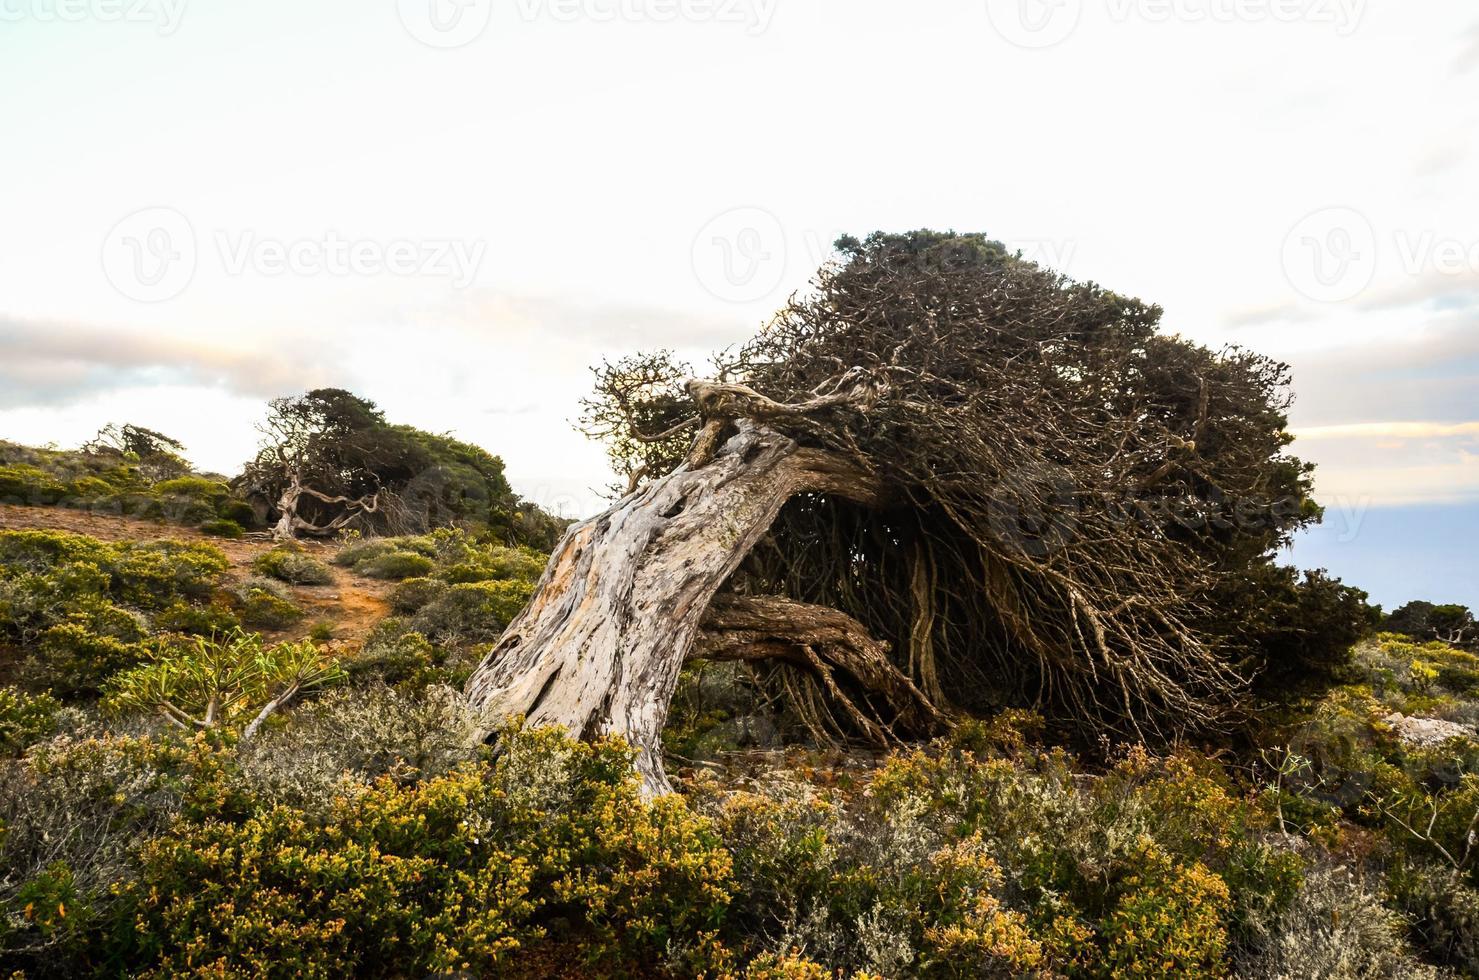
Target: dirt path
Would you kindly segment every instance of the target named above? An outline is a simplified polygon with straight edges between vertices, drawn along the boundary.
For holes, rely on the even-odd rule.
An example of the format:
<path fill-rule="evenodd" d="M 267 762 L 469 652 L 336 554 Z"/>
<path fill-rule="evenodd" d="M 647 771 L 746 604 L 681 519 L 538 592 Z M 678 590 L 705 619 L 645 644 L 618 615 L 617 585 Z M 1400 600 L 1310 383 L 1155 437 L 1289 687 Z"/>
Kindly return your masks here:
<path fill-rule="evenodd" d="M 235 583 L 252 575 L 251 563 L 274 544 L 265 534 L 252 535 L 236 541 L 207 536 L 194 529 L 159 522 L 61 507 L 34 507 L 0 504 L 0 530 L 62 530 L 112 542 L 168 539 L 209 544 L 223 552 L 230 563 L 228 578 Z M 365 579 L 330 564 L 334 582 L 320 586 L 291 586 L 295 600 L 306 612 L 300 623 L 289 629 L 266 635 L 273 639 L 295 639 L 304 636 L 315 623 L 326 622 L 334 624 L 334 639 L 330 646 L 348 651 L 359 647 L 373 626 L 389 613 L 387 597 L 393 583 Z M 305 552 L 327 564 L 339 548 L 336 544 L 310 541 L 300 542 Z"/>

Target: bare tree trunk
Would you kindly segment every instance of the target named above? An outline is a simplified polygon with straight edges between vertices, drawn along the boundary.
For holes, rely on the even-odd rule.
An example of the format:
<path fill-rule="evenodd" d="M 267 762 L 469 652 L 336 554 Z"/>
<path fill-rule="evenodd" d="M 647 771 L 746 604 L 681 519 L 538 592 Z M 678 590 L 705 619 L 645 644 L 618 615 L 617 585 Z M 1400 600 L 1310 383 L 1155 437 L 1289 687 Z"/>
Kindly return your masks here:
<path fill-rule="evenodd" d="M 949 724 L 945 715 L 889 657 L 889 645 L 874 638 L 858 620 L 838 610 L 775 596 L 724 595 L 716 598 L 704 620 L 693 656 L 713 660 L 781 660 L 813 675 L 834 702 L 862 732 L 881 748 L 900 740 L 903 735 L 932 735 Z M 877 712 L 859 705 L 838 680 L 839 673 L 873 701 L 881 702 L 887 717 L 879 720 Z M 823 734 L 818 724 L 802 712 L 803 720 L 818 734 Z"/>
<path fill-rule="evenodd" d="M 276 540 L 291 540 L 296 537 L 297 509 L 299 501 L 303 493 L 303 489 L 298 478 L 295 476 L 284 490 L 278 502 L 279 519 L 272 532 L 272 537 Z"/>
<path fill-rule="evenodd" d="M 770 526 L 786 501 L 798 493 L 823 492 L 865 503 L 876 503 L 877 487 L 871 476 L 831 454 L 804 447 L 759 424 L 741 419 L 703 465 L 686 465 L 618 501 L 605 513 L 571 527 L 554 553 L 534 597 L 471 677 L 466 688 L 469 700 L 495 723 L 521 716 L 529 725 L 561 725 L 578 738 L 621 733 L 638 749 L 637 767 L 647 794 L 671 790 L 661 759 L 660 739 L 677 679 L 714 595 Z"/>

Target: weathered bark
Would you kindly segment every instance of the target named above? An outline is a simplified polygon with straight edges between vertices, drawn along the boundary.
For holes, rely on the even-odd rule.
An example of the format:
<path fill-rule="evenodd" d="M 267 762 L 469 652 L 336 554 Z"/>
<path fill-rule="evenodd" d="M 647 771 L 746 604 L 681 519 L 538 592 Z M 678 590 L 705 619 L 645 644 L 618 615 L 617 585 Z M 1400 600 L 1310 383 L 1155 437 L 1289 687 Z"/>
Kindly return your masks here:
<path fill-rule="evenodd" d="M 516 618 L 467 683 L 467 696 L 495 724 L 520 716 L 529 725 L 561 725 L 578 738 L 621 733 L 638 749 L 637 767 L 646 792 L 654 795 L 671 789 L 661 762 L 660 738 L 677 679 L 713 597 L 794 494 L 824 492 L 871 505 L 879 494 L 872 477 L 833 454 L 801 446 L 775 431 L 742 418 L 728 427 L 730 434 L 708 459 L 685 465 L 621 499 L 602 515 L 572 526 L 557 547 L 529 606 Z"/>
<path fill-rule="evenodd" d="M 889 659 L 889 645 L 872 637 L 858 620 L 834 608 L 797 602 L 784 597 L 727 595 L 716 598 L 702 622 L 702 629 L 691 655 L 710 660 L 782 660 L 814 674 L 835 702 L 876 745 L 885 746 L 900 739 L 902 734 L 928 736 L 948 724 L 944 713 Z M 887 709 L 889 718 L 878 720 L 873 712 L 860 708 L 837 681 L 838 672 Z"/>
<path fill-rule="evenodd" d="M 379 493 L 356 499 L 343 496 L 330 496 L 304 485 L 300 474 L 294 471 L 277 504 L 280 516 L 271 534 L 275 540 L 293 540 L 300 532 L 314 536 L 328 536 L 338 531 L 360 514 L 373 513 L 379 508 Z M 298 506 L 305 495 L 329 504 L 343 504 L 348 509 L 340 516 L 325 524 L 316 524 L 305 519 L 298 514 Z"/>

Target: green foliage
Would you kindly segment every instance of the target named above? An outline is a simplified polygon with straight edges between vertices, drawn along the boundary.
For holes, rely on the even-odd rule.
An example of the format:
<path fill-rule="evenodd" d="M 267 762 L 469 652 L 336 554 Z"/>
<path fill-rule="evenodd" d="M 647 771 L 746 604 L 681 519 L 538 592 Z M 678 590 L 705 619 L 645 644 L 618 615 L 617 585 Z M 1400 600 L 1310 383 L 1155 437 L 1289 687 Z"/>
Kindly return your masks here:
<path fill-rule="evenodd" d="M 25 759 L 0 764 L 0 949 L 0 957 L 12 968 L 26 967 L 28 975 L 70 977 L 104 972 L 109 935 L 127 921 L 118 917 L 115 887 L 132 873 L 135 848 L 179 820 L 200 821 L 243 812 L 245 801 L 230 781 L 231 755 L 199 736 L 191 741 L 113 736 L 100 738 L 64 739 L 38 746 Z"/>
<path fill-rule="evenodd" d="M 328 566 L 290 545 L 280 545 L 257 557 L 251 566 L 258 574 L 296 585 L 323 585 L 333 582 L 333 575 Z"/>
<path fill-rule="evenodd" d="M 345 663 L 351 681 L 377 680 L 388 685 L 418 690 L 446 678 L 441 668 L 446 662 L 446 655 L 420 633 L 406 630 L 405 623 L 391 617 L 378 625 L 367 638 L 358 654 Z"/>
<path fill-rule="evenodd" d="M 1287 825 L 1337 842 L 1357 833 L 1365 834 L 1366 848 L 1386 869 L 1390 906 L 1408 917 L 1409 933 L 1431 959 L 1470 971 L 1479 960 L 1479 925 L 1469 903 L 1479 894 L 1479 731 L 1472 727 L 1479 719 L 1479 656 L 1442 642 L 1412 643 L 1404 636 L 1383 633 L 1356 648 L 1349 684 L 1330 693 L 1306 713 L 1278 751 L 1265 754 L 1274 769 L 1271 792 Z"/>
<path fill-rule="evenodd" d="M 1228 632 L 1241 631 L 1241 641 L 1251 653 L 1255 692 L 1263 699 L 1286 702 L 1307 693 L 1321 691 L 1340 681 L 1349 669 L 1353 644 L 1370 634 L 1380 617 L 1379 607 L 1370 606 L 1365 591 L 1344 584 L 1321 570 L 1305 572 L 1302 579 L 1292 566 L 1256 566 L 1244 576 L 1224 586 L 1219 601 L 1238 626 L 1227 625 Z"/>
<path fill-rule="evenodd" d="M 398 581 L 410 578 L 425 576 L 433 570 L 435 563 L 431 558 L 413 552 L 398 551 L 388 553 L 358 564 L 356 568 L 356 573 L 372 578 Z"/>
<path fill-rule="evenodd" d="M 110 678 L 106 691 L 105 706 L 116 713 L 139 712 L 158 714 L 186 731 L 228 725 L 250 718 L 270 703 L 279 703 L 303 691 L 330 684 L 344 677 L 342 669 L 311 641 L 265 645 L 259 635 L 236 630 L 222 637 L 197 637 L 188 646 L 171 646 L 151 658 L 151 662 Z"/>
<path fill-rule="evenodd" d="M 0 465 L 0 502 L 24 504 L 36 506 L 55 504 L 68 495 L 68 487 L 37 467 L 24 464 Z"/>
<path fill-rule="evenodd" d="M 53 734 L 57 729 L 56 718 L 61 705 L 48 694 L 31 695 L 12 687 L 0 687 L 0 753 L 15 754 Z"/>
<path fill-rule="evenodd" d="M 257 457 L 248 463 L 235 485 L 245 497 L 258 503 L 276 520 L 278 504 L 295 479 L 315 492 L 298 499 L 298 516 L 318 527 L 340 527 L 350 520 L 358 530 L 375 533 L 423 533 L 442 526 L 470 526 L 493 533 L 499 539 L 543 544 L 553 519 L 516 497 L 505 478 L 503 461 L 478 447 L 447 436 L 389 423 L 375 404 L 341 389 L 317 389 L 296 397 L 272 400 L 263 429 L 267 437 Z M 356 510 L 343 501 L 367 499 L 374 494 L 379 502 L 373 510 Z"/>
<path fill-rule="evenodd" d="M 236 586 L 233 591 L 239 610 L 242 623 L 249 626 L 273 631 L 286 629 L 304 617 L 304 610 L 292 600 L 290 590 L 283 584 L 273 579 L 252 576 Z"/>
<path fill-rule="evenodd" d="M 496 972 L 518 949 L 559 929 L 577 929 L 593 964 L 622 955 L 651 956 L 716 924 L 727 897 L 728 857 L 709 826 L 675 797 L 643 804 L 630 769 L 630 753 L 617 741 L 582 746 L 547 731 L 508 736 L 506 753 L 491 771 L 473 766 L 409 787 L 385 778 L 354 798 L 338 798 L 322 820 L 285 807 L 270 808 L 244 821 L 187 824 L 143 846 L 138 876 L 122 890 L 135 930 L 128 960 L 146 976 L 258 973 L 312 977 L 412 975 L 453 971 Z"/>
<path fill-rule="evenodd" d="M 1409 603 L 1393 611 L 1383 622 L 1383 628 L 1391 632 L 1403 634 L 1419 641 L 1441 640 L 1472 651 L 1479 651 L 1479 624 L 1466 606 L 1455 604 L 1439 604 L 1418 600 Z"/>
<path fill-rule="evenodd" d="M 167 541 L 111 543 L 65 532 L 0 531 L 0 636 L 28 651 L 21 675 L 32 690 L 51 689 L 58 697 L 71 698 L 93 694 L 108 675 L 147 658 L 152 634 L 165 630 L 197 631 L 229 622 L 229 615 L 208 605 L 213 592 L 219 587 L 228 564 L 223 554 L 208 546 Z"/>
<path fill-rule="evenodd" d="M 221 518 L 217 519 L 207 520 L 200 525 L 199 530 L 206 535 L 228 539 L 239 539 L 244 536 L 245 531 L 242 525 L 233 520 Z"/>
<path fill-rule="evenodd" d="M 873 971 L 886 976 L 1163 975 L 1222 976 L 1228 971 L 1232 950 L 1254 944 L 1292 901 L 1300 886 L 1300 859 L 1261 840 L 1272 818 L 1259 802 L 1238 791 L 1216 767 L 1187 757 L 1155 758 L 1137 750 L 1100 779 L 1081 778 L 1063 754 L 1028 751 L 1013 718 L 991 730 L 967 728 L 955 742 L 892 757 L 844 804 L 792 794 L 728 794 L 713 804 L 721 832 L 734 853 L 735 893 L 726 925 L 748 953 L 799 946 L 833 969 Z"/>
<path fill-rule="evenodd" d="M 513 548 L 483 541 L 460 529 L 442 529 L 425 536 L 366 540 L 348 544 L 335 559 L 335 563 L 363 575 L 398 578 L 405 572 L 420 573 L 402 579 L 388 598 L 397 619 L 388 625 L 419 634 L 440 649 L 458 649 L 495 640 L 530 599 L 547 557 L 526 548 Z"/>
<path fill-rule="evenodd" d="M 223 528 L 219 520 L 232 521 L 245 527 L 257 524 L 253 509 L 235 496 L 221 479 L 190 474 L 189 464 L 175 452 L 179 444 L 159 434 L 133 426 L 110 427 L 80 451 L 34 449 L 0 441 L 0 502 L 42 506 L 65 506 L 140 518 L 165 520 L 182 525 Z"/>

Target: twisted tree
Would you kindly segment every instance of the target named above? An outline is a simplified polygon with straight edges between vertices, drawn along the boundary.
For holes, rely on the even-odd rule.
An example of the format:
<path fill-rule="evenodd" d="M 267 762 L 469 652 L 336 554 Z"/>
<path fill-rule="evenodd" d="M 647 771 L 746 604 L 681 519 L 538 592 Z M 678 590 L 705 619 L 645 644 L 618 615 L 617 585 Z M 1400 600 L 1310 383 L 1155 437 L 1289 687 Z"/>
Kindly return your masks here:
<path fill-rule="evenodd" d="M 714 380 L 692 379 L 663 352 L 600 367 L 584 425 L 607 440 L 628 491 L 603 514 L 572 527 L 555 551 L 537 593 L 469 680 L 468 696 L 493 714 L 564 726 L 580 736 L 618 731 L 634 741 L 648 791 L 665 790 L 659 738 L 682 662 L 693 656 L 769 662 L 796 709 L 818 732 L 882 743 L 939 729 L 955 714 L 1030 703 L 1062 723 L 1146 738 L 1221 727 L 1235 718 L 1255 660 L 1233 604 L 1254 566 L 1264 565 L 1295 528 L 1319 516 L 1308 497 L 1310 468 L 1286 453 L 1287 368 L 1243 349 L 1211 350 L 1158 330 L 1161 309 L 1035 266 L 983 236 L 926 232 L 841 239 L 834 261 L 748 344 L 716 357 Z"/>

